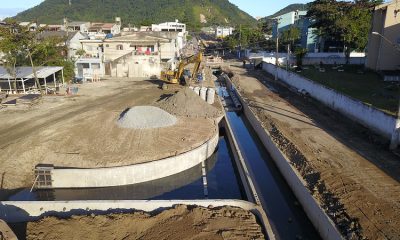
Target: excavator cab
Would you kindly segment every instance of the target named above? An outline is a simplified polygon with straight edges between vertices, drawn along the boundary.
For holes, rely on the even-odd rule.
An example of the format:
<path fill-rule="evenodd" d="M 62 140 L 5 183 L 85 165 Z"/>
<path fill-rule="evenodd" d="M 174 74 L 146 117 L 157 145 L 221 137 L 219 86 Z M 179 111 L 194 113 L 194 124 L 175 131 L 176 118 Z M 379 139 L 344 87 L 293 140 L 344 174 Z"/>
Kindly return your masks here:
<path fill-rule="evenodd" d="M 175 78 L 175 71 L 169 70 L 165 71 L 161 71 L 161 80 L 162 80 L 169 83 L 173 84 L 177 84 L 178 83 L 178 79 Z"/>

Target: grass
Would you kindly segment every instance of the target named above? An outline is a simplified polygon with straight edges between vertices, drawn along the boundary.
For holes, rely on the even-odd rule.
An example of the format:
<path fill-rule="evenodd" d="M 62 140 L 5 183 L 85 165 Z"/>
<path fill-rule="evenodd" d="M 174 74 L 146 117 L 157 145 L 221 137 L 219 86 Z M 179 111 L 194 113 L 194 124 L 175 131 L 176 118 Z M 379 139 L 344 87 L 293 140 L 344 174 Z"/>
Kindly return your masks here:
<path fill-rule="evenodd" d="M 317 66 L 309 66 L 309 69 L 304 69 L 299 74 L 307 78 L 359 100 L 369 105 L 373 106 L 390 114 L 395 115 L 399 104 L 398 97 L 399 99 L 400 89 L 398 83 L 384 82 L 380 75 L 371 71 L 364 71 L 363 66 L 353 65 L 343 66 L 344 72 L 339 72 L 336 70 L 332 69 L 332 65 L 324 65 L 326 72 L 320 72 Z"/>

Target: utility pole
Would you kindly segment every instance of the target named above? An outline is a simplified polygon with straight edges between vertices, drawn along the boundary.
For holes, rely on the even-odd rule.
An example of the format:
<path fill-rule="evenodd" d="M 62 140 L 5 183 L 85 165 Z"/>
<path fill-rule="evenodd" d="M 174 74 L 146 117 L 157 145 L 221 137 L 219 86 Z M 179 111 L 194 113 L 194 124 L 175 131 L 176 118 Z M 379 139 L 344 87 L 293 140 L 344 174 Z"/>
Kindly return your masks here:
<path fill-rule="evenodd" d="M 239 52 L 238 56 L 239 60 L 241 57 L 241 34 L 242 36 L 241 31 L 241 23 L 239 26 Z"/>
<path fill-rule="evenodd" d="M 275 59 L 276 57 L 275 66 L 275 81 L 279 80 L 278 79 L 278 66 L 279 62 L 278 60 L 279 44 L 279 20 L 282 18 L 276 18 L 276 54 Z"/>
<path fill-rule="evenodd" d="M 290 42 L 287 46 L 287 57 L 286 66 L 286 70 L 289 70 L 290 60 L 290 51 L 291 45 Z"/>

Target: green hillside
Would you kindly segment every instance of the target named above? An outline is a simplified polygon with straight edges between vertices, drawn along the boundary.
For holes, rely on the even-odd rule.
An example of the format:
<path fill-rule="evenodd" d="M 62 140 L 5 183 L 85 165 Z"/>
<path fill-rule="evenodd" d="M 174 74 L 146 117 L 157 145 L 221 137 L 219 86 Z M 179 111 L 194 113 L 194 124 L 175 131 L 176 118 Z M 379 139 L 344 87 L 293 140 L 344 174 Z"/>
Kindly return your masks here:
<path fill-rule="evenodd" d="M 53 24 L 61 24 L 64 17 L 72 21 L 113 22 L 117 16 L 122 18 L 123 25 L 127 26 L 128 24 L 137 25 L 163 22 L 178 19 L 182 22 L 187 23 L 189 28 L 199 28 L 204 26 L 217 25 L 233 25 L 243 24 L 254 25 L 257 21 L 248 14 L 242 11 L 236 6 L 232 4 L 227 0 L 72 0 L 72 5 L 68 5 L 68 0 L 46 0 L 39 5 L 23 12 L 17 15 L 15 19 L 19 21 L 32 21 L 36 20 L 40 23 Z M 201 19 L 206 20 L 206 23 L 201 23 Z"/>

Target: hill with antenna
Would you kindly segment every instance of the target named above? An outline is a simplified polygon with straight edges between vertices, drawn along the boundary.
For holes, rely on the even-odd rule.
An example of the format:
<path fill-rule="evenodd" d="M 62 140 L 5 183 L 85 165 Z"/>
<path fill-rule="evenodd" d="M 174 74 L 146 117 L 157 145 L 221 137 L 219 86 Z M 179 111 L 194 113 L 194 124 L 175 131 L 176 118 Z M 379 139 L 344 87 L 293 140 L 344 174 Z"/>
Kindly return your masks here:
<path fill-rule="evenodd" d="M 19 21 L 31 21 L 36 20 L 40 23 L 53 24 L 61 24 L 64 17 L 71 20 L 97 22 L 113 22 L 116 16 L 121 17 L 124 25 L 147 25 L 153 23 L 158 23 L 178 19 L 182 22 L 187 23 L 189 28 L 194 29 L 198 29 L 203 26 L 219 25 L 230 26 L 235 26 L 239 24 L 256 25 L 256 20 L 248 14 L 226 0 L 131 0 L 46 0 L 37 6 L 20 13 L 13 18 Z"/>

